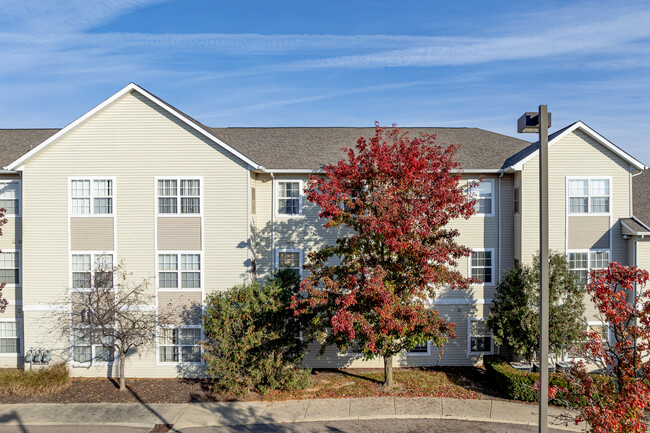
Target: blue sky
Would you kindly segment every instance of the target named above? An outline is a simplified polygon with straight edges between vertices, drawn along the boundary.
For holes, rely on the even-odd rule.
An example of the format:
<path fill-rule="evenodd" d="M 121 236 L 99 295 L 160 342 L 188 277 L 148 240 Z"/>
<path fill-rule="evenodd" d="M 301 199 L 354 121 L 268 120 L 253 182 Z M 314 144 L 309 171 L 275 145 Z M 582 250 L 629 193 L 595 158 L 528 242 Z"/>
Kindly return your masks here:
<path fill-rule="evenodd" d="M 603 2 L 427 1 L 331 0 L 322 2 L 278 0 L 108 0 L 97 2 L 82 0 L 35 1 L 23 0 L 0 0 L 0 128 L 63 127 L 133 80 L 140 85 L 209 126 L 370 126 L 375 121 L 403 126 L 473 126 L 515 136 L 516 119 L 525 111 L 534 111 L 539 104 L 548 104 L 553 116 L 552 131 L 579 119 L 650 166 L 650 2 Z M 528 134 L 519 137 L 534 141 L 534 135 Z"/>

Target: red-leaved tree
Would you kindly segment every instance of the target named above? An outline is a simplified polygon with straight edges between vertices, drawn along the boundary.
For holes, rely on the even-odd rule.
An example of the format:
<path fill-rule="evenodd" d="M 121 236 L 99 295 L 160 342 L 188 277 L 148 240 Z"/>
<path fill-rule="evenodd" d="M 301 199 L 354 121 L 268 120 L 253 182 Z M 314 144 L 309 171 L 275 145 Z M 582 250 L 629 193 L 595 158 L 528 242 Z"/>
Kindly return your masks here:
<path fill-rule="evenodd" d="M 417 138 L 410 138 L 407 133 L 397 128 L 383 128 L 376 124 L 374 138 L 359 138 L 355 148 L 345 149 L 347 158 L 326 167 L 324 176 L 313 176 L 306 191 L 308 200 L 320 206 L 319 217 L 327 219 L 326 228 L 343 228 L 347 234 L 338 238 L 336 244 L 311 253 L 306 268 L 310 273 L 301 283 L 302 296 L 292 298 L 295 314 L 312 314 L 312 336 L 323 344 L 321 354 L 328 345 L 336 345 L 343 353 L 353 348 L 369 359 L 380 356 L 384 358 L 385 386 L 392 386 L 392 356 L 429 340 L 439 346 L 454 337 L 454 324 L 446 322 L 431 306 L 430 301 L 439 287 L 467 288 L 471 280 L 464 277 L 455 267 L 459 258 L 469 255 L 470 249 L 455 243 L 459 232 L 446 226 L 454 218 L 469 218 L 474 212 L 474 201 L 460 183 L 459 164 L 454 160 L 455 146 L 444 147 L 434 143 L 435 136 L 422 134 Z"/>
<path fill-rule="evenodd" d="M 585 420 L 595 433 L 620 433 L 645 432 L 644 411 L 650 401 L 650 389 L 648 385 L 650 367 L 646 362 L 650 353 L 650 292 L 643 290 L 649 276 L 647 271 L 634 267 L 627 267 L 613 261 L 606 270 L 592 271 L 587 291 L 609 329 L 609 342 L 597 332 L 587 332 L 587 342 L 584 346 L 584 357 L 592 364 L 600 365 L 605 374 L 596 376 L 587 373 L 585 362 L 577 362 L 570 375 L 571 391 L 578 394 L 586 404 L 581 404 L 578 408 L 580 415 L 578 421 Z"/>
<path fill-rule="evenodd" d="M 0 282 L 0 313 L 5 313 L 8 303 L 7 299 L 4 296 L 2 292 L 7 282 Z M 0 207 L 0 237 L 2 234 L 2 226 L 8 222 L 5 217 L 6 209 Z"/>

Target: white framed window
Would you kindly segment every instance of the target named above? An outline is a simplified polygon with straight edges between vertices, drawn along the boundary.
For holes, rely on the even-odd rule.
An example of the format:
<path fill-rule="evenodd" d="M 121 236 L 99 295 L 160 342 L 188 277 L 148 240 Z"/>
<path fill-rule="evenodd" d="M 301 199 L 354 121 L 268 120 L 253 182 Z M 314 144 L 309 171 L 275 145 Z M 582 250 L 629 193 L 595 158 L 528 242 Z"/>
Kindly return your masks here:
<path fill-rule="evenodd" d="M 177 327 L 158 327 L 158 363 L 193 363 L 195 364 L 202 363 L 201 343 L 202 337 L 201 328 L 197 326 L 181 326 Z"/>
<path fill-rule="evenodd" d="M 21 342 L 20 338 L 21 332 L 21 320 L 2 320 L 0 323 L 0 355 L 14 355 L 22 353 Z"/>
<path fill-rule="evenodd" d="M 577 284 L 584 285 L 588 284 L 589 272 L 594 269 L 604 269 L 609 266 L 610 258 L 610 254 L 609 250 L 570 250 L 567 255 L 570 270 L 576 277 Z"/>
<path fill-rule="evenodd" d="M 72 360 L 74 364 L 91 364 L 104 365 L 113 363 L 115 358 L 114 351 L 104 346 L 112 346 L 112 337 L 94 335 L 89 331 L 90 327 L 83 325 L 72 326 L 71 344 Z"/>
<path fill-rule="evenodd" d="M 276 250 L 275 255 L 275 265 L 276 271 L 282 269 L 291 269 L 295 273 L 298 278 L 301 278 L 303 274 L 303 250 L 299 249 L 283 249 L 281 250 Z"/>
<path fill-rule="evenodd" d="M 201 265 L 202 258 L 200 252 L 159 252 L 158 257 L 158 288 L 172 290 L 183 289 L 200 290 L 202 286 Z"/>
<path fill-rule="evenodd" d="M 481 282 L 476 284 L 491 285 L 494 283 L 494 249 L 476 249 L 472 251 L 468 260 L 469 267 L 468 274 L 471 278 L 475 278 Z"/>
<path fill-rule="evenodd" d="M 407 351 L 406 350 L 406 355 L 409 356 L 423 356 L 430 355 L 430 341 L 425 341 L 420 343 L 411 349 Z"/>
<path fill-rule="evenodd" d="M 13 250 L 3 250 L 0 254 L 0 283 L 5 283 L 9 287 L 13 287 L 20 286 L 20 255 L 18 251 Z"/>
<path fill-rule="evenodd" d="M 201 206 L 202 178 L 156 178 L 157 215 L 201 215 Z"/>
<path fill-rule="evenodd" d="M 485 179 L 481 181 L 475 179 L 471 179 L 467 182 L 477 182 L 478 185 L 469 188 L 468 192 L 472 198 L 476 199 L 475 207 L 475 211 L 474 215 L 485 216 L 494 216 L 494 179 Z"/>
<path fill-rule="evenodd" d="M 71 262 L 70 266 L 71 272 L 70 283 L 70 287 L 75 290 L 90 290 L 94 288 L 110 289 L 114 287 L 114 275 L 113 271 L 114 265 L 114 256 L 112 252 L 73 252 L 71 255 Z"/>
<path fill-rule="evenodd" d="M 610 333 L 608 324 L 598 321 L 588 321 L 585 330 L 589 332 L 597 332 L 600 336 L 601 341 L 604 343 L 610 341 Z M 582 336 L 581 340 L 577 341 L 573 346 L 565 348 L 566 358 L 573 359 L 577 358 L 582 360 L 584 357 L 584 346 L 588 341 Z"/>
<path fill-rule="evenodd" d="M 470 317 L 468 320 L 468 355 L 492 354 L 494 351 L 492 335 L 492 332 L 486 323 L 485 319 Z"/>
<path fill-rule="evenodd" d="M 87 216 L 92 215 L 105 216 L 114 214 L 114 190 L 115 182 L 113 178 L 70 178 L 70 214 L 74 216 Z"/>
<path fill-rule="evenodd" d="M 599 178 L 593 177 L 579 178 L 567 177 L 568 214 L 572 215 L 589 214 L 610 214 L 611 185 L 611 178 Z"/>
<path fill-rule="evenodd" d="M 10 217 L 21 216 L 20 198 L 21 196 L 20 187 L 20 180 L 0 180 L 0 208 L 5 209 L 5 216 Z"/>
<path fill-rule="evenodd" d="M 302 216 L 302 180 L 276 180 L 276 216 L 283 217 Z"/>

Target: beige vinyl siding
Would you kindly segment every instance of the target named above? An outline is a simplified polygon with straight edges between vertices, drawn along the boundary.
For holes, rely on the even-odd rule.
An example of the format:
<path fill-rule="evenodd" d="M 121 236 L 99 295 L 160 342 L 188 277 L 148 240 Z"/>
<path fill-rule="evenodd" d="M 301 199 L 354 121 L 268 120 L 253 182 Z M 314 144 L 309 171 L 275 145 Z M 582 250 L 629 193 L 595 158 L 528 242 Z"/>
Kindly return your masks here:
<path fill-rule="evenodd" d="M 157 219 L 157 227 L 158 251 L 201 250 L 201 217 L 159 217 Z"/>
<path fill-rule="evenodd" d="M 64 303 L 69 283 L 68 219 L 68 176 L 115 176 L 116 262 L 123 261 L 134 282 L 155 277 L 156 249 L 155 176 L 201 176 L 204 241 L 202 269 L 206 291 L 229 288 L 242 282 L 247 273 L 247 235 L 247 165 L 137 93 L 126 95 L 85 121 L 25 164 L 23 183 L 24 221 L 30 228 L 24 236 L 24 267 L 25 305 L 41 305 Z M 127 376 L 175 376 L 180 373 L 173 367 L 155 365 L 155 349 L 135 355 L 127 367 Z M 44 322 L 38 319 L 44 313 L 36 311 L 26 311 L 26 342 L 28 346 L 40 339 Z M 73 369 L 73 375 L 106 375 L 104 367 L 85 370 Z M 152 279 L 149 288 L 153 295 L 155 286 Z"/>
<path fill-rule="evenodd" d="M 569 216 L 568 245 L 568 250 L 579 249 L 608 249 L 610 245 L 610 216 Z"/>
<path fill-rule="evenodd" d="M 70 217 L 70 246 L 72 251 L 110 251 L 114 250 L 114 217 Z"/>
<path fill-rule="evenodd" d="M 415 366 L 434 366 L 439 365 L 470 366 L 480 364 L 482 360 L 482 355 L 468 355 L 468 321 L 469 317 L 486 318 L 489 313 L 489 305 L 482 304 L 444 305 L 439 304 L 434 307 L 441 312 L 441 317 L 450 322 L 456 324 L 456 330 L 457 338 L 446 343 L 442 349 L 431 345 L 430 355 L 413 355 L 397 354 L 393 360 L 394 366 L 402 367 Z M 327 347 L 323 356 L 319 357 L 318 352 L 321 346 L 317 343 L 311 344 L 303 365 L 315 368 L 383 368 L 383 359 L 380 357 L 367 361 L 359 354 L 340 354 L 335 347 Z"/>
<path fill-rule="evenodd" d="M 627 248 L 621 234 L 619 218 L 630 217 L 630 189 L 629 164 L 581 131 L 576 131 L 569 134 L 551 146 L 549 150 L 549 224 L 551 228 L 549 233 L 550 249 L 558 251 L 566 252 L 567 231 L 566 220 L 566 176 L 579 176 L 612 177 L 610 189 L 611 197 L 610 206 L 612 213 L 612 260 L 623 261 L 627 258 Z M 537 156 L 525 163 L 522 172 L 522 190 L 521 195 L 522 217 L 522 263 L 531 263 L 533 255 L 539 250 L 539 160 Z"/>
<path fill-rule="evenodd" d="M 173 322 L 181 324 L 194 325 L 200 324 L 202 300 L 202 291 L 189 292 L 191 291 L 175 292 L 170 291 L 168 292 L 158 292 L 158 310 L 160 315 L 168 315 Z"/>

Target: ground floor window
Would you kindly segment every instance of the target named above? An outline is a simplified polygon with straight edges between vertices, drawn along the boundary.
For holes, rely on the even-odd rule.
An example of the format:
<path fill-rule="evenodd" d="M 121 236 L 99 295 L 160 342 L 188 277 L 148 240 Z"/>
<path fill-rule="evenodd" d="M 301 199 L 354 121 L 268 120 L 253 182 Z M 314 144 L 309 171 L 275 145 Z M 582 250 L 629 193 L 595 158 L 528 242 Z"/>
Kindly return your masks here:
<path fill-rule="evenodd" d="M 201 344 L 201 331 L 200 327 L 185 327 L 160 327 L 158 334 L 158 357 L 160 363 L 176 363 L 180 362 L 189 363 L 198 363 L 202 362 L 200 342 Z"/>
<path fill-rule="evenodd" d="M 18 322 L 12 321 L 2 321 L 0 324 L 0 354 L 15 354 L 20 353 L 21 349 Z"/>
<path fill-rule="evenodd" d="M 595 332 L 599 334 L 600 338 L 603 343 L 609 341 L 609 326 L 605 323 L 598 321 L 588 321 L 585 331 L 590 332 Z M 583 358 L 585 354 L 584 350 L 584 346 L 587 342 L 585 337 L 583 335 L 580 341 L 576 342 L 572 347 L 566 347 L 566 354 L 568 358 Z"/>
<path fill-rule="evenodd" d="M 568 256 L 569 266 L 572 272 L 576 277 L 577 284 L 583 285 L 587 285 L 590 270 L 599 269 L 604 269 L 608 267 L 610 259 L 610 254 L 608 250 L 586 250 L 582 251 L 569 251 Z"/>
<path fill-rule="evenodd" d="M 276 253 L 276 270 L 285 269 L 291 269 L 299 279 L 302 275 L 303 255 L 302 250 L 277 250 Z"/>
<path fill-rule="evenodd" d="M 110 363 L 114 361 L 114 353 L 112 349 L 104 346 L 112 346 L 112 337 L 94 335 L 89 327 L 79 326 L 72 329 L 72 354 L 74 363 Z"/>
<path fill-rule="evenodd" d="M 472 355 L 481 354 L 491 354 L 493 350 L 492 333 L 483 318 L 468 318 L 468 354 Z"/>
<path fill-rule="evenodd" d="M 417 345 L 406 352 L 407 355 L 428 355 L 429 353 L 429 343 L 428 341 L 424 341 L 417 344 Z"/>

